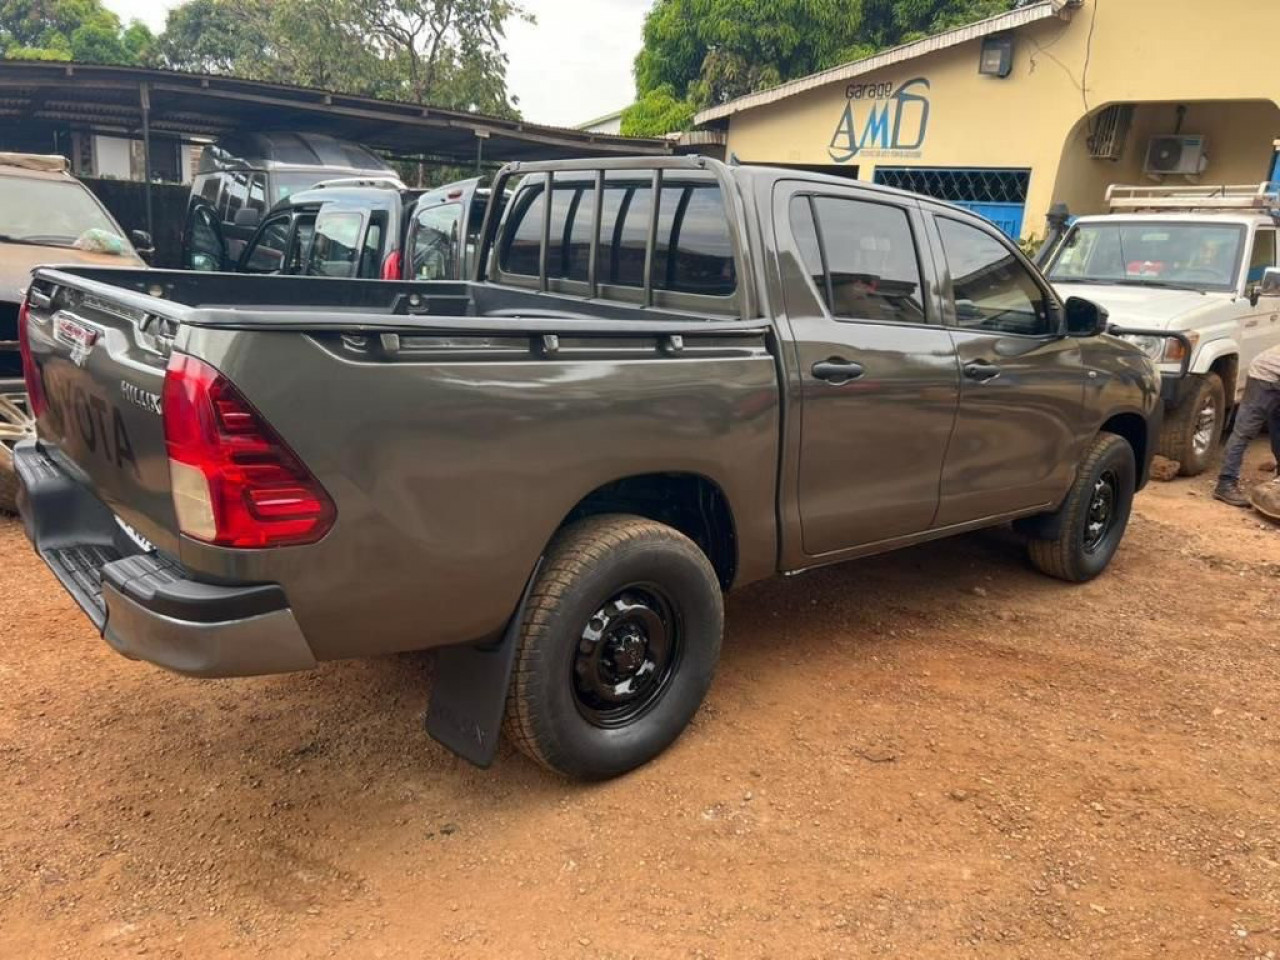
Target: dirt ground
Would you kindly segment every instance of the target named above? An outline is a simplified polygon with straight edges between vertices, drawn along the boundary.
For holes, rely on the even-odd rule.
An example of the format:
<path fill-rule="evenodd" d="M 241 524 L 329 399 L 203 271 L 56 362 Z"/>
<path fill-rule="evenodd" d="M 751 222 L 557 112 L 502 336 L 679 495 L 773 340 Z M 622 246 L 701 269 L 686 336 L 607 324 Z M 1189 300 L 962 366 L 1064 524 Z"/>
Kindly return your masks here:
<path fill-rule="evenodd" d="M 29 550 L 16 521 L 0 523 L 0 957 L 31 957 L 723 957 L 1270 958 L 1280 951 L 1280 529 L 1209 499 L 1210 478 L 1156 485 L 1140 497 L 1131 531 L 1109 575 L 1073 589 L 1030 572 L 1014 535 L 999 530 L 753 587 L 731 597 L 723 664 L 708 702 L 677 746 L 646 768 L 607 785 L 578 787 L 543 772 L 507 747 L 488 773 L 458 762 L 421 732 L 432 667 L 427 656 L 334 664 L 307 675 L 219 682 L 181 679 L 111 653 Z M 1248 477 L 1261 480 L 1262 444 L 1252 451 Z"/>

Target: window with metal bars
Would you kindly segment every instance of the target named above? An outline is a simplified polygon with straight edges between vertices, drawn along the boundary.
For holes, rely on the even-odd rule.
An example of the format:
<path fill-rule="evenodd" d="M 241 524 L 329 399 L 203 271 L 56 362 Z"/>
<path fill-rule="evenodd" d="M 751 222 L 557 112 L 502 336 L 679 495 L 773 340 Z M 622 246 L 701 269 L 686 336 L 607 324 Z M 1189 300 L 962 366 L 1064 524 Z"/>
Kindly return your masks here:
<path fill-rule="evenodd" d="M 959 203 L 985 203 L 1020 204 L 1026 201 L 1031 171 L 1026 169 L 879 167 L 874 174 L 876 183 L 947 201 Z"/>

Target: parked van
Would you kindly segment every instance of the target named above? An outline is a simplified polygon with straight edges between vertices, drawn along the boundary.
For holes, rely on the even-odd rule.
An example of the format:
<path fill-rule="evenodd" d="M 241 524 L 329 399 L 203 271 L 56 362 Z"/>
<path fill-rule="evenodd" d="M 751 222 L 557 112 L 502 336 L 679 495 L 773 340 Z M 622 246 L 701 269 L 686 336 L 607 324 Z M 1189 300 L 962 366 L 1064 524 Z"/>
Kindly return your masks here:
<path fill-rule="evenodd" d="M 457 280 L 469 277 L 474 266 L 476 248 L 491 190 L 479 177 L 424 191 L 411 190 L 392 180 L 342 178 L 318 184 L 315 188 L 288 196 L 275 205 L 246 247 L 235 269 L 240 272 L 393 280 Z"/>
<path fill-rule="evenodd" d="M 338 177 L 395 178 L 395 172 L 385 162 L 361 146 L 321 134 L 293 133 L 267 133 L 227 136 L 204 148 L 193 184 L 182 236 L 182 265 L 187 269 L 206 271 L 232 269 L 266 213 L 280 201 L 324 181 Z"/>

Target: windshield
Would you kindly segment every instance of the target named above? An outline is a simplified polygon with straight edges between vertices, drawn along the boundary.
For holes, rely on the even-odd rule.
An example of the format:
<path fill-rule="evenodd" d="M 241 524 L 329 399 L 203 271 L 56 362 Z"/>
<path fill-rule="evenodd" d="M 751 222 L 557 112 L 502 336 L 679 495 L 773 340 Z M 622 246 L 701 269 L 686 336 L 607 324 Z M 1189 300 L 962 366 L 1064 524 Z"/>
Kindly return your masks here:
<path fill-rule="evenodd" d="M 102 252 L 131 253 L 119 230 L 84 187 L 75 182 L 0 176 L 0 242 L 69 247 L 84 239 Z"/>
<path fill-rule="evenodd" d="M 320 182 L 338 176 L 331 171 L 320 169 L 315 172 L 274 172 L 270 174 L 272 185 L 272 194 L 271 201 L 272 205 L 297 193 L 310 189 Z"/>
<path fill-rule="evenodd" d="M 1244 226 L 1225 224 L 1201 224 L 1190 222 L 1085 222 L 1073 227 L 1055 256 L 1048 274 L 1050 280 L 1058 282 L 1083 282 L 1225 291 L 1235 289 L 1245 232 Z"/>

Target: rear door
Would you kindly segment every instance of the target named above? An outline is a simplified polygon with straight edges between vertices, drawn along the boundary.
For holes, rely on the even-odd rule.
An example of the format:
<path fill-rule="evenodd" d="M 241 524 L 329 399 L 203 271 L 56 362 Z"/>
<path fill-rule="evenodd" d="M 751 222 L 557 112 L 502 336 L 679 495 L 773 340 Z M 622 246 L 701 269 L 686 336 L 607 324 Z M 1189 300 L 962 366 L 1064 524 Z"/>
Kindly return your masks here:
<path fill-rule="evenodd" d="M 1003 235 L 992 226 L 939 214 L 930 216 L 938 260 L 945 268 L 947 321 L 962 375 L 959 410 L 942 477 L 938 526 L 950 526 L 1056 502 L 1067 489 L 1075 470 L 1082 423 L 1085 374 L 1078 342 L 1062 335 L 1062 309 L 1056 297 Z"/>
<path fill-rule="evenodd" d="M 820 556 L 929 530 L 937 510 L 940 473 L 956 413 L 959 376 L 951 340 L 936 314 L 921 236 L 923 224 L 916 205 L 839 187 L 814 189 L 812 183 L 779 183 L 774 208 L 787 319 L 792 332 L 801 393 L 801 440 L 797 484 L 804 554 Z"/>

